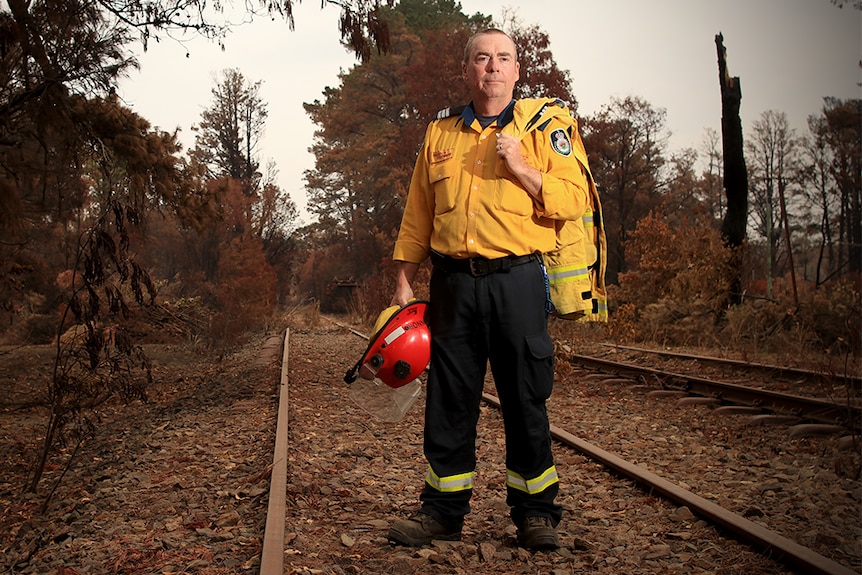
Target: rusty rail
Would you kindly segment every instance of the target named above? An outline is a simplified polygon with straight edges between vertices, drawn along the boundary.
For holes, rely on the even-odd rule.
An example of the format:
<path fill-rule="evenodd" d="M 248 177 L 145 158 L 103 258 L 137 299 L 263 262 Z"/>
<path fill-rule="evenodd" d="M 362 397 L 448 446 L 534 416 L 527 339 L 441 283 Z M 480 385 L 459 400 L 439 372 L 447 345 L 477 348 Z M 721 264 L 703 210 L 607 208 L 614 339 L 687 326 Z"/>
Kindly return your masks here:
<path fill-rule="evenodd" d="M 777 559 L 795 568 L 803 568 L 809 573 L 816 575 L 860 575 L 836 562 L 790 540 L 781 535 L 717 505 L 659 476 L 579 438 L 551 424 L 551 434 L 555 439 L 637 483 L 651 493 L 656 493 L 678 504 L 687 506 L 692 512 L 712 522 L 725 528 L 740 538 L 768 552 Z M 483 393 L 483 399 L 498 408 L 500 407 L 499 399 L 491 394 Z"/>
<path fill-rule="evenodd" d="M 862 387 L 862 377 L 850 374 L 843 374 L 826 370 L 817 371 L 809 369 L 775 365 L 735 359 L 684 353 L 666 350 L 659 350 L 616 344 L 600 343 L 599 345 L 619 350 L 627 350 L 637 352 L 697 361 L 729 365 L 742 368 L 756 370 L 788 377 L 801 377 L 813 379 L 833 379 L 846 384 L 851 390 L 858 392 Z"/>
<path fill-rule="evenodd" d="M 266 523 L 262 548 L 260 575 L 282 575 L 284 567 L 284 540 L 286 513 L 287 470 L 288 426 L 288 409 L 289 405 L 288 370 L 289 330 L 285 330 L 281 371 L 279 401 L 274 449 Z"/>
<path fill-rule="evenodd" d="M 849 429 L 858 431 L 862 430 L 862 408 L 857 404 L 811 398 L 759 389 L 682 374 L 667 372 L 635 365 L 580 355 L 574 355 L 570 358 L 571 362 L 593 367 L 612 373 L 651 377 L 671 389 L 675 389 L 698 395 L 717 398 L 727 402 L 759 407 L 774 412 L 794 415 L 819 422 L 843 425 Z"/>

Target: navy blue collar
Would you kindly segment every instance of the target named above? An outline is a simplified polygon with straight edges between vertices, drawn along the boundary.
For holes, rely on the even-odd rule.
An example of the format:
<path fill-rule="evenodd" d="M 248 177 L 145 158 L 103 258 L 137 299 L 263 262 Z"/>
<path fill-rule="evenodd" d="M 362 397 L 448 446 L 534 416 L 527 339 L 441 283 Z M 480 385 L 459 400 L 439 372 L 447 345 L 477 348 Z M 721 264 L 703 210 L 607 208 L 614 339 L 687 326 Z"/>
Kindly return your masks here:
<path fill-rule="evenodd" d="M 497 126 L 501 128 L 512 122 L 514 118 L 514 110 L 515 100 L 513 99 L 505 109 L 500 114 L 497 118 Z M 470 104 L 465 107 L 460 116 L 460 120 L 464 123 L 465 126 L 471 126 L 474 120 L 476 120 L 476 114 L 471 100 Z"/>

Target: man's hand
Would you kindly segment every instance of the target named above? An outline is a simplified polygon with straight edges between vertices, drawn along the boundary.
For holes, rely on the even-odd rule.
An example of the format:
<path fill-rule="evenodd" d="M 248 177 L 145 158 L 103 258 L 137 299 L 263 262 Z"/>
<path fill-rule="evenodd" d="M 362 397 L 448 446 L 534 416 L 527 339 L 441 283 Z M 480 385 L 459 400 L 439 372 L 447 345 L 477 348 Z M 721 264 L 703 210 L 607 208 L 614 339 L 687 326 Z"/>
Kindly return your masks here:
<path fill-rule="evenodd" d="M 419 264 L 399 260 L 395 278 L 395 291 L 391 300 L 390 305 L 395 305 L 402 306 L 408 303 L 413 297 L 413 292 L 411 284 L 419 268 Z"/>
<path fill-rule="evenodd" d="M 498 132 L 496 134 L 497 137 L 496 150 L 498 157 L 505 161 L 508 168 L 514 173 L 516 168 L 527 164 L 521 152 L 519 140 L 511 135 Z"/>
<path fill-rule="evenodd" d="M 394 305 L 403 306 L 409 302 L 413 297 L 413 291 L 409 284 L 404 286 L 398 286 L 391 300 L 390 305 Z"/>
<path fill-rule="evenodd" d="M 542 201 L 542 175 L 540 171 L 529 165 L 521 152 L 520 141 L 512 135 L 497 132 L 497 138 L 496 151 L 497 155 L 505 164 L 508 169 L 520 182 L 525 189 L 537 200 Z"/>

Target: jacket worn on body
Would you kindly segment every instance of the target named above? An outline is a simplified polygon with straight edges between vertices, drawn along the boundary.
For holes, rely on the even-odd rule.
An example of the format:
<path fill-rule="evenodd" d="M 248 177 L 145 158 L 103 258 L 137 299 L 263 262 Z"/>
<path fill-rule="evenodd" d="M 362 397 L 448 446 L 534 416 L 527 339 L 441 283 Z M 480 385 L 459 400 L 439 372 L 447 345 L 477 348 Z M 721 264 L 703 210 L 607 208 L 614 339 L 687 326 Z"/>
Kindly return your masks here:
<path fill-rule="evenodd" d="M 427 258 L 431 250 L 456 258 L 479 256 L 489 258 L 536 253 L 543 253 L 548 264 L 551 298 L 560 317 L 586 317 L 584 311 L 601 315 L 602 304 L 597 300 L 604 295 L 604 234 L 600 218 L 600 206 L 576 122 L 564 102 L 553 99 L 523 99 L 512 102 L 493 124 L 482 130 L 471 106 L 444 109 L 427 127 L 423 146 L 417 159 L 393 259 L 419 263 Z M 530 165 L 542 172 L 542 202 L 536 201 L 496 155 L 496 135 L 500 131 L 520 139 L 522 153 Z"/>
<path fill-rule="evenodd" d="M 556 137 L 566 140 L 575 122 L 566 108 L 559 106 L 543 107 L 537 100 L 512 101 L 495 123 L 483 129 L 470 106 L 445 109 L 427 127 L 423 146 L 417 159 L 394 252 L 394 259 L 418 263 L 424 261 L 432 250 L 454 258 L 519 256 L 552 250 L 556 245 L 555 220 L 580 219 L 588 205 L 588 183 L 584 172 L 571 153 L 571 147 L 551 138 Z M 521 133 L 521 150 L 528 163 L 543 173 L 542 202 L 536 201 L 496 155 L 497 133 Z M 541 111 L 541 120 L 527 129 L 529 122 Z"/>

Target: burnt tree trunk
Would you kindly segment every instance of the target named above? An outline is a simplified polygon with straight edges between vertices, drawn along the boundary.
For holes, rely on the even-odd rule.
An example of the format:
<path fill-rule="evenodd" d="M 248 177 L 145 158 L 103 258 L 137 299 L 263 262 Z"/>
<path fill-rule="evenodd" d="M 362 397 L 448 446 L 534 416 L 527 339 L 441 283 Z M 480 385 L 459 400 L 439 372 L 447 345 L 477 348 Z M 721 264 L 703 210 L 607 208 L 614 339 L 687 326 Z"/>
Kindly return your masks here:
<path fill-rule="evenodd" d="M 721 88 L 722 115 L 721 119 L 723 160 L 724 167 L 723 184 L 727 201 L 727 210 L 721 228 L 721 233 L 726 245 L 733 250 L 732 262 L 733 268 L 733 275 L 730 282 L 728 298 L 730 305 L 740 304 L 742 297 L 742 246 L 746 236 L 746 227 L 748 203 L 748 187 L 747 170 L 744 157 L 742 124 L 739 113 L 742 96 L 739 77 L 732 77 L 728 74 L 726 59 L 726 50 L 723 44 L 723 36 L 720 32 L 715 37 L 718 59 L 720 90 Z"/>

